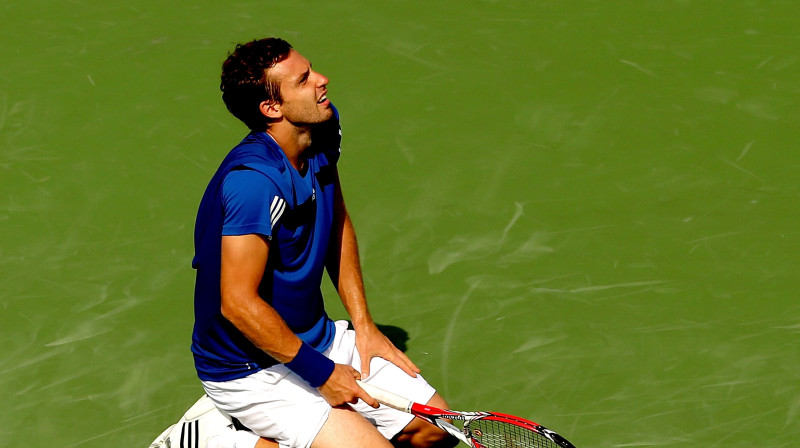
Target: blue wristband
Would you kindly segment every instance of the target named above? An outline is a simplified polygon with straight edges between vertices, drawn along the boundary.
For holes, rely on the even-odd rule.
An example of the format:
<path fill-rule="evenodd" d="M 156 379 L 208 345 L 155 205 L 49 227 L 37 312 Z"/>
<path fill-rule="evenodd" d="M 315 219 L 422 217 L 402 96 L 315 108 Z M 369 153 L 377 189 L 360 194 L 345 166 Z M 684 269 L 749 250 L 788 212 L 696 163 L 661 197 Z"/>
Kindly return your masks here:
<path fill-rule="evenodd" d="M 285 366 L 301 377 L 313 387 L 318 387 L 325 383 L 331 375 L 335 367 L 335 363 L 304 342 L 297 354 L 291 361 L 285 364 Z"/>

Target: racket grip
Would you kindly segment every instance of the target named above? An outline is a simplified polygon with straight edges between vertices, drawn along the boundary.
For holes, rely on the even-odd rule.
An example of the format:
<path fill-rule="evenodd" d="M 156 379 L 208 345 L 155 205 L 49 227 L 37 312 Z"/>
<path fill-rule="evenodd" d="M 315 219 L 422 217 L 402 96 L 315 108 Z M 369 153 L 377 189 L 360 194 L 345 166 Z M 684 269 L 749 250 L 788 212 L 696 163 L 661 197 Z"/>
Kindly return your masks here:
<path fill-rule="evenodd" d="M 411 413 L 411 409 L 413 402 L 405 398 L 385 390 L 358 380 L 357 379 L 357 384 L 372 397 L 382 404 L 407 413 Z"/>

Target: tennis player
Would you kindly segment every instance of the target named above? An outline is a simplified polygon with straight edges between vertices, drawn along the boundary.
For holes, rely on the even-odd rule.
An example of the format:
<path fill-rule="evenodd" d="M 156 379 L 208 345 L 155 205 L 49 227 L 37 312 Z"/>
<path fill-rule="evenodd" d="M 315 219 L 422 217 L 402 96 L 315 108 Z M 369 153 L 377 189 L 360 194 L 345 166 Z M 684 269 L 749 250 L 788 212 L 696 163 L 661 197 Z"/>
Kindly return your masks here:
<path fill-rule="evenodd" d="M 439 429 L 409 415 L 381 406 L 357 385 L 356 378 L 414 400 L 447 409 L 446 401 L 419 375 L 419 369 L 380 332 L 371 318 L 364 291 L 354 229 L 346 209 L 337 171 L 341 137 L 338 113 L 328 98 L 328 79 L 313 69 L 311 63 L 282 39 L 269 38 L 238 45 L 223 64 L 221 83 L 222 97 L 229 111 L 247 125 L 251 132 L 229 153 L 209 183 L 199 207 L 195 231 L 195 322 L 192 347 L 197 373 L 208 396 L 218 408 L 261 438 L 244 431 L 230 432 L 212 439 L 214 446 L 244 448 L 276 446 L 297 448 L 411 446 L 454 446 L 457 441 Z M 320 289 L 324 269 L 334 283 L 352 323 L 332 321 L 326 314 Z"/>

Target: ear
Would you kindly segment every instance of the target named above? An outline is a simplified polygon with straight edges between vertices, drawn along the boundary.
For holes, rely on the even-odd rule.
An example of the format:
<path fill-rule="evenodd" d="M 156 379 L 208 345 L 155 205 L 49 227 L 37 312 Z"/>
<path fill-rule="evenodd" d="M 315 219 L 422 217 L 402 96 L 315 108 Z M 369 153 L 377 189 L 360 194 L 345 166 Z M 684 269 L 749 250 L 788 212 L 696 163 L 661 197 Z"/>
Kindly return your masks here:
<path fill-rule="evenodd" d="M 281 106 L 279 103 L 272 101 L 262 101 L 259 105 L 260 112 L 266 117 L 273 120 L 278 119 L 282 117 Z"/>

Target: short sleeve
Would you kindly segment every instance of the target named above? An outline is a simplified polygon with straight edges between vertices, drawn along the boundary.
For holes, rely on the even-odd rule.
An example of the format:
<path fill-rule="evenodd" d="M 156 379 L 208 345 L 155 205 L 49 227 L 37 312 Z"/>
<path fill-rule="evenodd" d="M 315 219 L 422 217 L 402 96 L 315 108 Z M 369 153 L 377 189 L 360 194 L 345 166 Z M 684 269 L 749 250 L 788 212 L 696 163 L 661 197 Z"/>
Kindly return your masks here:
<path fill-rule="evenodd" d="M 224 217 L 222 235 L 231 236 L 235 235 L 258 234 L 271 238 L 273 229 L 280 219 L 286 208 L 286 202 L 275 185 L 268 177 L 257 171 L 246 169 L 232 171 L 225 176 L 222 187 L 222 199 L 224 210 Z"/>

